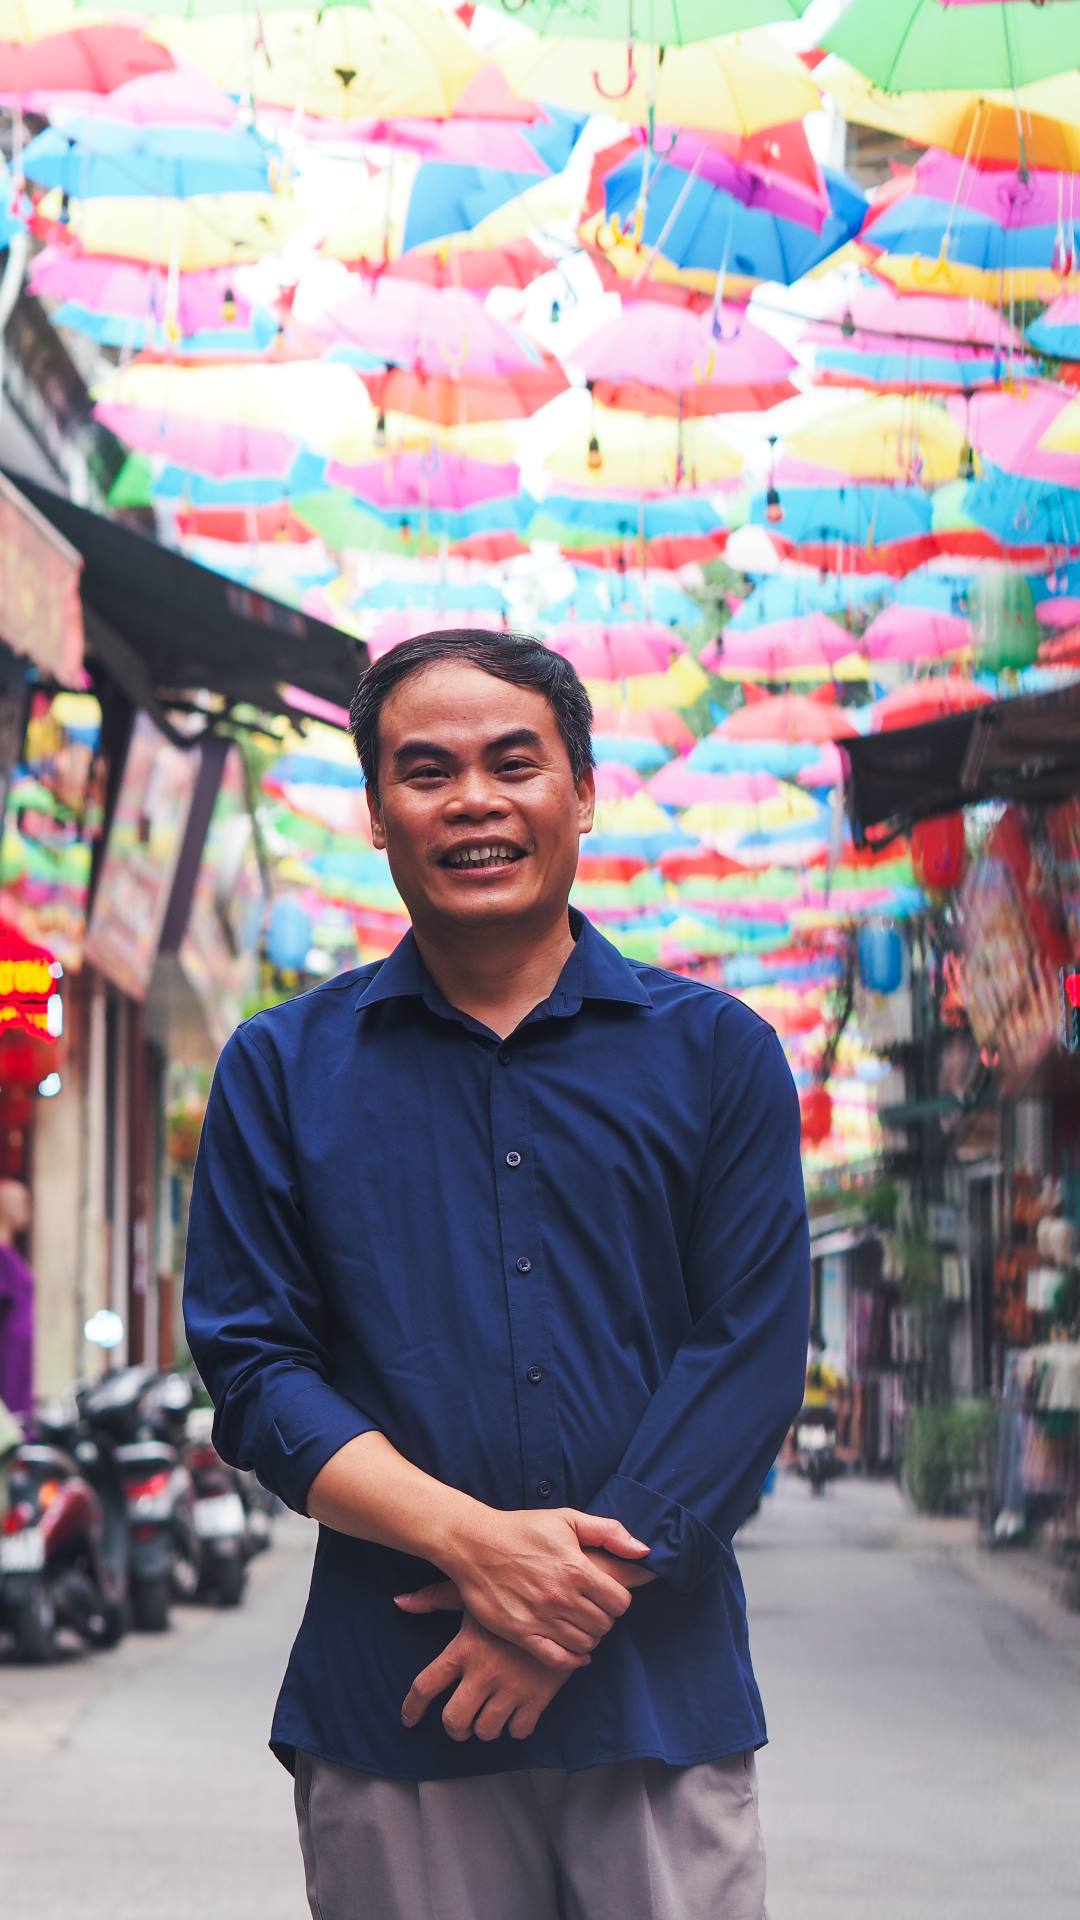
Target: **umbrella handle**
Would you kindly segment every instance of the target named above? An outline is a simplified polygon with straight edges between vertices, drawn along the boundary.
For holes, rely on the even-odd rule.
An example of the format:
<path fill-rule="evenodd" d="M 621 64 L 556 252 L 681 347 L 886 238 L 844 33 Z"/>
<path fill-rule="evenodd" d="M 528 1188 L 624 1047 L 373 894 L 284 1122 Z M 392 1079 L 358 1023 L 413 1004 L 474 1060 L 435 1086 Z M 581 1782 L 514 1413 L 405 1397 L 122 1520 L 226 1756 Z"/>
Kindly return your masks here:
<path fill-rule="evenodd" d="M 625 83 L 621 88 L 609 90 L 603 85 L 598 71 L 594 71 L 592 77 L 594 86 L 603 99 L 616 101 L 626 98 L 630 93 L 638 77 L 634 61 L 634 44 L 631 38 L 627 43 L 627 71 Z M 504 6 L 507 0 L 503 0 Z"/>

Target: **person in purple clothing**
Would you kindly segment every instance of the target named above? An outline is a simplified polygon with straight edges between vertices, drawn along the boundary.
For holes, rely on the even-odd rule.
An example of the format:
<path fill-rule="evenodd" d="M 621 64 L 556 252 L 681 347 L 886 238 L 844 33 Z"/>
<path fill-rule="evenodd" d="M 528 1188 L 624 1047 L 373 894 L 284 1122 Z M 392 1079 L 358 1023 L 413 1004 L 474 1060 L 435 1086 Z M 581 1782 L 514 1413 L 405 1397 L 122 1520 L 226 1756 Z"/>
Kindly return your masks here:
<path fill-rule="evenodd" d="M 35 1283 L 31 1269 L 14 1244 L 15 1236 L 27 1228 L 30 1221 L 30 1198 L 27 1188 L 19 1180 L 0 1180 L 0 1398 L 15 1417 L 29 1412 L 33 1402 L 33 1316 Z"/>

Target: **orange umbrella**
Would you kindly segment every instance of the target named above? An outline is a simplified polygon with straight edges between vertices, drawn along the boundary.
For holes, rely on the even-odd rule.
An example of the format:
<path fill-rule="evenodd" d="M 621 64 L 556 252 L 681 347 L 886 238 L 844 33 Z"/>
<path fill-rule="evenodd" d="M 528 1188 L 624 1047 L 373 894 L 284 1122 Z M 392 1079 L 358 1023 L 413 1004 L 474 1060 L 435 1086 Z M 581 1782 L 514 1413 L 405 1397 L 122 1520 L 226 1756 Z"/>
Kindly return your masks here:
<path fill-rule="evenodd" d="M 993 703 L 992 695 L 973 681 L 958 674 L 907 682 L 888 693 L 875 705 L 872 721 L 872 731 L 884 731 L 918 726 L 945 716 Z"/>

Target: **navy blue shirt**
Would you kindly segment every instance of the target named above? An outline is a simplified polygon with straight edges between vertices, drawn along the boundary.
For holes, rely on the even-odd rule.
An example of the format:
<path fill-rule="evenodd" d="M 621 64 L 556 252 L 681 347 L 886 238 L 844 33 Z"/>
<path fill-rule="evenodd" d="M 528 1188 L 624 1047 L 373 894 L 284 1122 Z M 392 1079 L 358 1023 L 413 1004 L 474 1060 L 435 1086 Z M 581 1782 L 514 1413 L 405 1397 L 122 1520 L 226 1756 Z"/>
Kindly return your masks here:
<path fill-rule="evenodd" d="M 735 999 L 682 977 L 628 960 L 574 912 L 575 946 L 552 993 L 504 1040 L 444 1000 L 409 933 L 387 960 L 352 971 L 246 1022 L 224 1048 L 210 1098 L 191 1204 L 185 1298 L 189 1345 L 216 1405 L 215 1444 L 301 1512 L 320 1468 L 352 1437 L 377 1429 L 414 1465 L 497 1509 L 568 1506 L 618 1518 L 648 1545 L 657 1580 L 641 1588 L 583 1669 L 573 1672 L 528 1739 L 453 1742 L 434 1707 L 414 1729 L 402 1726 L 399 1709 L 412 1681 L 458 1631 L 459 1615 L 404 1616 L 392 1596 L 444 1576 L 423 1561 L 320 1527 L 309 1600 L 277 1705 L 270 1745 L 290 1768 L 296 1748 L 379 1776 L 429 1779 L 537 1767 L 579 1769 L 645 1755 L 683 1766 L 763 1744 L 766 1731 L 749 1653 L 743 1589 L 731 1544 L 802 1401 L 809 1312 L 809 1258 L 797 1095 L 775 1032 Z"/>

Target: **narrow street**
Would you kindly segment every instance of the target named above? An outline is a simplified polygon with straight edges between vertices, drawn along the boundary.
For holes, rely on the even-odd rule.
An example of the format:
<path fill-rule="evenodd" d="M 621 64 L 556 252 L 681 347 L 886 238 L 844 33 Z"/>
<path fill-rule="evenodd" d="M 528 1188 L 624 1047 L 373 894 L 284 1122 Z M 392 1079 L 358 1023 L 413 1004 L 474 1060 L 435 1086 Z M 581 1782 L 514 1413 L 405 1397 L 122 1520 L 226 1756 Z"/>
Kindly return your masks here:
<path fill-rule="evenodd" d="M 1072 1920 L 1080 1871 L 1080 1621 L 1039 1596 L 1017 1609 L 1014 1583 L 955 1547 L 956 1530 L 912 1519 L 891 1487 L 852 1480 L 815 1502 L 801 1483 L 784 1481 L 747 1532 L 740 1552 L 748 1591 L 755 1659 L 766 1700 L 773 1745 L 760 1757 L 763 1817 L 770 1859 L 770 1920 L 1018 1920 Z M 250 1601 L 238 1614 L 184 1610 L 168 1639 L 130 1638 L 116 1654 L 29 1672 L 0 1662 L 0 1788 L 4 1809 L 0 1912 L 9 1920 L 146 1920 L 299 1920 L 305 1909 L 287 1779 L 264 1746 L 271 1704 L 306 1586 L 310 1533 L 299 1521 L 279 1527 L 276 1549 L 255 1565 Z"/>

